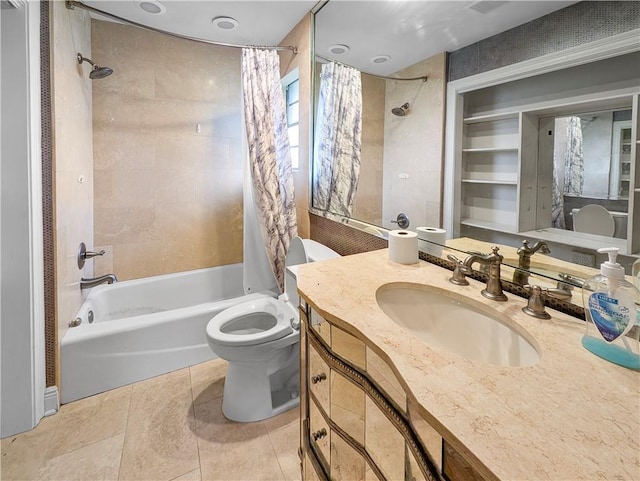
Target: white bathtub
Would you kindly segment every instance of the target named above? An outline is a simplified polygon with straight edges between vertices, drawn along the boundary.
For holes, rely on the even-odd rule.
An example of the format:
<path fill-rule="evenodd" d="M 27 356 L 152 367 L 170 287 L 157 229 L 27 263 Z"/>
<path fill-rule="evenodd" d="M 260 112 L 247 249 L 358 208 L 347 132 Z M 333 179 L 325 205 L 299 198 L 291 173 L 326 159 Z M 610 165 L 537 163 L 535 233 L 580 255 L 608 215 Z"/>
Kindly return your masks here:
<path fill-rule="evenodd" d="M 101 392 L 215 358 L 207 343 L 205 329 L 208 322 L 215 314 L 239 302 L 266 294 L 254 294 L 243 296 L 241 264 L 230 265 L 103 285 L 93 288 L 76 316 L 83 320 L 78 327 L 69 327 L 61 342 L 61 401 L 66 403 Z M 89 322 L 92 312 L 93 322 Z"/>

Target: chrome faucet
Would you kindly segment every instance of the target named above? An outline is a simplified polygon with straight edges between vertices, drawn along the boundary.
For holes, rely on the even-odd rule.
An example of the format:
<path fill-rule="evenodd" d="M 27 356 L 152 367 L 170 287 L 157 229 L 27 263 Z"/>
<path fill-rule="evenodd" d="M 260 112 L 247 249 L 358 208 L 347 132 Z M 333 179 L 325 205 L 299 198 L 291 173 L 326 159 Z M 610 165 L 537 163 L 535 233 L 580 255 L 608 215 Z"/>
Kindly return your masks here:
<path fill-rule="evenodd" d="M 474 254 L 467 257 L 464 261 L 462 265 L 466 270 L 471 270 L 473 264 L 477 262 L 482 265 L 489 265 L 489 270 L 488 279 L 486 287 L 481 293 L 486 298 L 499 301 L 507 301 L 507 296 L 503 293 L 500 278 L 500 269 L 503 258 L 503 256 L 498 253 L 499 249 L 497 246 L 494 246 L 491 253 L 484 255 L 480 255 Z"/>
<path fill-rule="evenodd" d="M 107 274 L 94 278 L 81 278 L 80 285 L 81 289 L 91 288 L 104 283 L 111 284 L 117 282 L 117 278 L 115 274 Z"/>
<path fill-rule="evenodd" d="M 514 269 L 513 282 L 519 285 L 524 285 L 528 284 L 529 276 L 530 275 L 528 271 L 531 265 L 531 258 L 535 253 L 539 251 L 544 254 L 550 254 L 551 252 L 546 242 L 544 241 L 538 241 L 531 247 L 529 247 L 529 240 L 524 240 L 521 247 L 516 251 L 519 257 L 519 268 Z"/>

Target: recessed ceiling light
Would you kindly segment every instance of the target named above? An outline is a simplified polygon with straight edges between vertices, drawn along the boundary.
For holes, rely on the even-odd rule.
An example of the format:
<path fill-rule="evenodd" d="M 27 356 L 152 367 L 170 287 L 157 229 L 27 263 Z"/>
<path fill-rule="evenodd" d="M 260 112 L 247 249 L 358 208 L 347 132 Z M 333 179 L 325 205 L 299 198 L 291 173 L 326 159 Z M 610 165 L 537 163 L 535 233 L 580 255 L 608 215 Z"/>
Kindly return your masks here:
<path fill-rule="evenodd" d="M 380 55 L 373 57 L 371 60 L 372 63 L 378 64 L 387 62 L 391 57 L 388 55 Z"/>
<path fill-rule="evenodd" d="M 329 51 L 334 54 L 343 54 L 349 51 L 350 49 L 351 48 L 347 45 L 341 44 L 334 44 L 329 47 Z"/>
<path fill-rule="evenodd" d="M 160 1 L 156 0 L 145 0 L 138 2 L 139 7 L 148 13 L 153 14 L 162 14 L 166 12 L 166 8 Z"/>
<path fill-rule="evenodd" d="M 233 30 L 239 26 L 239 22 L 235 19 L 231 17 L 223 16 L 219 16 L 212 19 L 212 23 L 217 27 L 224 30 Z"/>

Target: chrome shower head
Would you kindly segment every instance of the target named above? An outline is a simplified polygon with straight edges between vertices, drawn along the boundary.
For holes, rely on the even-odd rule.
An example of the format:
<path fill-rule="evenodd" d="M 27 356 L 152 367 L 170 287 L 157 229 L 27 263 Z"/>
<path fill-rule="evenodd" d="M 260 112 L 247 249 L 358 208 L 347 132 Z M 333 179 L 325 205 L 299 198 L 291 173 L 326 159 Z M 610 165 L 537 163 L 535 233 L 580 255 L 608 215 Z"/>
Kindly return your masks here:
<path fill-rule="evenodd" d="M 401 106 L 400 107 L 392 108 L 391 112 L 395 115 L 401 117 L 406 115 L 409 109 L 410 106 L 409 102 L 405 103 Z"/>
<path fill-rule="evenodd" d="M 79 64 L 81 64 L 86 61 L 93 67 L 89 75 L 90 79 L 99 79 L 104 78 L 112 74 L 113 70 L 108 67 L 101 67 L 88 58 L 84 57 L 81 53 L 77 53 L 77 60 Z"/>

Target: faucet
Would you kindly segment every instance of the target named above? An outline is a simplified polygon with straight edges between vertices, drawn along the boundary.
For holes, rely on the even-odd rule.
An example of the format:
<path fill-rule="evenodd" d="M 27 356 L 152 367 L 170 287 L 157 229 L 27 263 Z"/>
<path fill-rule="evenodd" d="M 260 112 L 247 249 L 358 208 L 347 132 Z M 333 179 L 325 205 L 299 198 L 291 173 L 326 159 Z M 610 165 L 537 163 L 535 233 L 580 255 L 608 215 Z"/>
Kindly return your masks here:
<path fill-rule="evenodd" d="M 491 253 L 484 255 L 472 254 L 465 259 L 462 265 L 466 270 L 471 270 L 473 264 L 477 262 L 481 265 L 489 265 L 489 273 L 486 288 L 482 290 L 481 294 L 486 298 L 499 301 L 506 301 L 508 297 L 503 293 L 500 278 L 500 268 L 503 258 L 503 256 L 498 253 L 499 249 L 497 246 L 494 246 Z"/>
<path fill-rule="evenodd" d="M 115 274 L 107 274 L 94 278 L 81 278 L 80 285 L 81 289 L 91 288 L 104 283 L 111 284 L 117 282 L 117 278 Z"/>
<path fill-rule="evenodd" d="M 545 254 L 550 254 L 550 249 L 545 241 L 538 241 L 531 247 L 529 247 L 529 241 L 524 239 L 522 247 L 518 248 L 516 252 L 519 257 L 519 268 L 514 269 L 513 282 L 519 285 L 524 285 L 528 284 L 529 276 L 529 272 L 527 271 L 530 267 L 531 263 L 530 258 L 538 251 Z"/>

